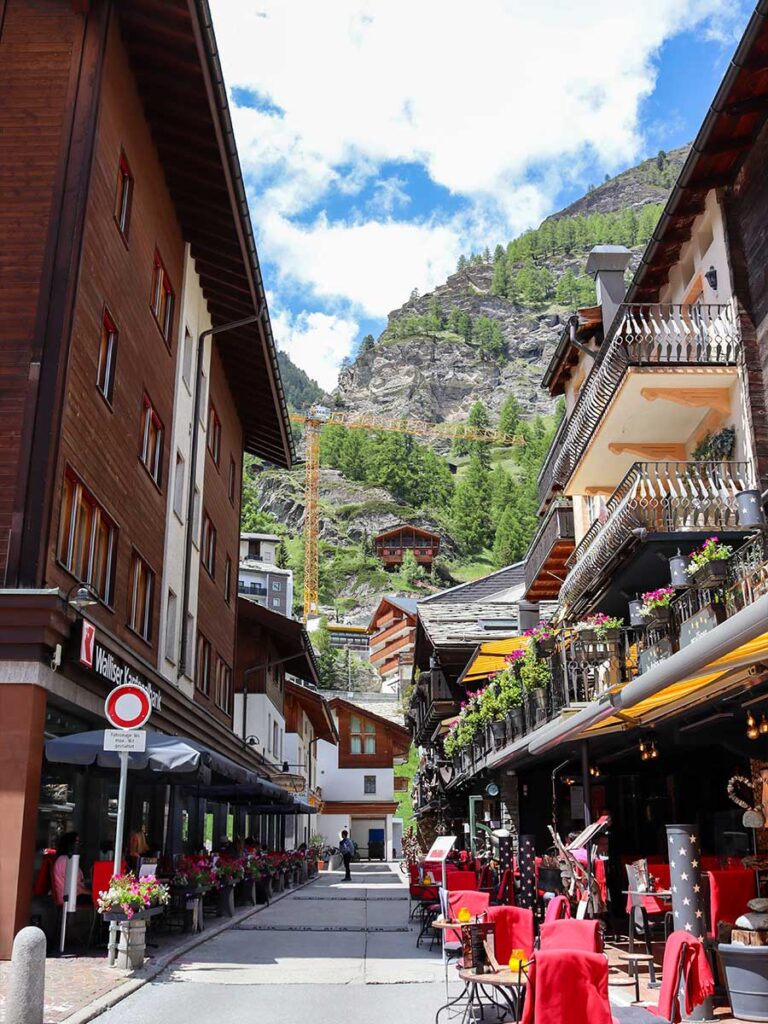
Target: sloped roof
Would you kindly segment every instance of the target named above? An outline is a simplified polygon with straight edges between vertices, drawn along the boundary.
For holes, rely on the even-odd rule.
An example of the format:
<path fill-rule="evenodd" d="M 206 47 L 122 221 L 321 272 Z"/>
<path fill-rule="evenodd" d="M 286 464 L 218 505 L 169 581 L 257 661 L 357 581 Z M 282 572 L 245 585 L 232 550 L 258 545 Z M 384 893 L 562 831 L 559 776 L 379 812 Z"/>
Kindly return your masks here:
<path fill-rule="evenodd" d="M 505 602 L 470 602 L 459 604 L 436 604 L 426 607 L 419 605 L 419 621 L 427 637 L 435 647 L 465 646 L 472 648 L 482 642 L 516 634 L 517 612 L 516 607 Z M 498 622 L 503 621 L 514 622 L 514 625 L 499 629 L 491 628 L 494 621 Z"/>
<path fill-rule="evenodd" d="M 426 605 L 433 605 L 439 603 L 465 603 L 486 600 L 493 595 L 509 589 L 519 583 L 524 583 L 524 561 L 520 561 L 475 580 L 449 588 L 419 600 L 418 605 L 419 611 Z"/>
<path fill-rule="evenodd" d="M 416 617 L 418 609 L 418 603 L 417 599 L 405 598 L 393 595 L 385 595 L 380 600 L 373 612 L 367 627 L 368 631 L 371 632 L 382 605 L 389 604 L 401 611 L 408 616 Z"/>
<path fill-rule="evenodd" d="M 327 702 L 325 698 L 320 691 L 313 687 L 306 686 L 291 680 L 286 680 L 286 698 L 295 700 L 302 708 L 311 722 L 317 737 L 338 745 L 338 732 Z"/>
<path fill-rule="evenodd" d="M 242 595 L 237 596 L 238 635 L 242 633 L 252 625 L 269 632 L 282 656 L 291 658 L 290 662 L 286 662 L 286 672 L 315 684 L 319 682 L 318 668 L 315 652 L 304 624 L 279 613 L 273 611 Z"/>
<path fill-rule="evenodd" d="M 416 534 L 428 537 L 440 539 L 440 534 L 434 531 L 421 527 L 416 526 L 410 523 L 402 523 L 394 527 L 390 528 L 375 535 L 374 540 L 380 540 L 399 533 L 402 531 L 409 530 Z"/>

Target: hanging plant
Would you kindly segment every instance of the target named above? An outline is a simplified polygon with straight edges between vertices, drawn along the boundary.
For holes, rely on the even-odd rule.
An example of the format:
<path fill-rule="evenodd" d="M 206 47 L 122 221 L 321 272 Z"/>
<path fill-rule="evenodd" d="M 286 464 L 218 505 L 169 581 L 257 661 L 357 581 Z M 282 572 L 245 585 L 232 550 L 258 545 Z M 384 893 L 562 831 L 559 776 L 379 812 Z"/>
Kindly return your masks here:
<path fill-rule="evenodd" d="M 735 447 L 736 432 L 734 427 L 726 427 L 713 434 L 707 434 L 700 442 L 692 453 L 693 460 L 697 462 L 711 462 L 726 461 L 731 458 Z"/>

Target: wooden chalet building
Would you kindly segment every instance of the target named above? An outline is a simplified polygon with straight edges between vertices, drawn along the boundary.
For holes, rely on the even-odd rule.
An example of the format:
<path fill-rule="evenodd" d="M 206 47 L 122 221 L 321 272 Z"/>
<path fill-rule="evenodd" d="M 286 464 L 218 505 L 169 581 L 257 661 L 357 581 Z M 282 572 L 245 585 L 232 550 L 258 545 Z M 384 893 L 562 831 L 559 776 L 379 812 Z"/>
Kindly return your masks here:
<path fill-rule="evenodd" d="M 407 758 L 411 740 L 410 733 L 404 726 L 374 710 L 366 698 L 374 701 L 383 695 L 371 694 L 347 694 L 342 698 L 327 690 L 325 694 L 338 731 L 338 746 L 322 739 L 318 745 L 319 783 L 322 789 L 322 811 L 318 818 L 318 831 L 330 845 L 338 845 L 341 829 L 348 830 L 362 857 L 373 859 L 389 859 L 396 842 L 394 819 L 396 808 L 393 766 Z"/>
<path fill-rule="evenodd" d="M 29 921 L 33 874 L 42 852 L 63 830 L 79 830 L 86 865 L 114 832 L 114 780 L 44 760 L 45 739 L 104 727 L 103 699 L 115 681 L 131 676 L 150 688 L 154 705 L 152 729 L 188 737 L 213 752 L 221 775 L 256 780 L 265 773 L 264 760 L 234 735 L 232 723 L 242 451 L 287 468 L 292 462 L 291 436 L 262 281 L 208 5 L 204 0 L 5 0 L 0 25 L 0 164 L 5 185 L 0 253 L 0 573 L 0 819 L 0 957 L 8 957 L 15 932 Z M 184 833 L 191 848 L 199 848 L 211 803 L 170 799 L 170 786 L 130 783 L 128 829 L 143 827 L 167 853 Z M 251 322 L 212 337 L 211 331 L 250 317 Z"/>
<path fill-rule="evenodd" d="M 375 554 L 384 564 L 386 568 L 396 568 L 402 565 L 404 553 L 408 550 L 412 551 L 418 563 L 430 568 L 440 551 L 441 536 L 431 531 L 408 524 L 402 524 L 377 535 L 373 541 Z"/>
<path fill-rule="evenodd" d="M 411 679 L 417 616 L 417 603 L 415 599 L 389 595 L 381 599 L 367 627 L 370 634 L 370 660 L 382 680 L 382 692 L 401 693 L 404 685 Z"/>

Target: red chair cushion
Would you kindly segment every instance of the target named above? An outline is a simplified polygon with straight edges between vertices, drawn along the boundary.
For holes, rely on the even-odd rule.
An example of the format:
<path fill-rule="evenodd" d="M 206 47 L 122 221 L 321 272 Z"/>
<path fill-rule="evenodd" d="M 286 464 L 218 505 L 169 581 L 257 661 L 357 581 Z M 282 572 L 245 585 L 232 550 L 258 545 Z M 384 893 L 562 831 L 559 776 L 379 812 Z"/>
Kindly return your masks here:
<path fill-rule="evenodd" d="M 540 930 L 540 950 L 547 950 L 556 949 L 573 950 L 594 953 L 602 952 L 602 942 L 599 921 L 594 919 L 587 920 L 561 919 L 542 924 Z"/>
<path fill-rule="evenodd" d="M 613 1024 L 608 992 L 608 960 L 601 954 L 559 949 L 539 951 L 529 969 L 522 1024 Z"/>
<path fill-rule="evenodd" d="M 747 903 L 756 896 L 754 872 L 745 869 L 738 870 L 718 871 L 709 871 L 710 907 L 710 927 L 708 933 L 709 937 L 716 937 L 718 921 L 723 921 L 733 924 L 737 918 L 748 910 Z"/>
<path fill-rule="evenodd" d="M 506 906 L 488 907 L 487 920 L 494 923 L 494 947 L 496 959 L 501 966 L 508 964 L 512 951 L 518 949 L 523 949 L 527 958 L 532 957 L 534 941 L 534 916 L 530 909 Z"/>

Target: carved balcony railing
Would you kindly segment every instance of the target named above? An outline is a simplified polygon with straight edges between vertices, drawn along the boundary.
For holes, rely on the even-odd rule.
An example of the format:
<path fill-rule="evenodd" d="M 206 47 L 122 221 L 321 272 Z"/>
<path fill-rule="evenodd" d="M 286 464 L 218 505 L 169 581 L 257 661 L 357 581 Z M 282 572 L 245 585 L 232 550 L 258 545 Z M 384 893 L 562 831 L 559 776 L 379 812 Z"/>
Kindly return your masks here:
<path fill-rule="evenodd" d="M 553 440 L 537 480 L 537 492 L 540 505 L 544 505 L 555 488 L 554 472 L 562 451 L 564 439 L 568 429 L 568 420 L 564 418 L 561 422 Z"/>
<path fill-rule="evenodd" d="M 574 409 L 555 440 L 539 479 L 539 497 L 543 503 L 551 491 L 562 489 L 573 473 L 628 368 L 632 367 L 727 366 L 737 364 L 741 351 L 740 331 L 731 305 L 700 304 L 690 305 L 648 304 L 623 304 L 619 309 L 611 331 L 598 354 Z"/>
<path fill-rule="evenodd" d="M 537 579 L 546 562 L 559 542 L 574 540 L 574 528 L 573 511 L 570 499 L 561 498 L 552 504 L 545 515 L 530 545 L 525 565 L 525 585 L 527 593 Z"/>
<path fill-rule="evenodd" d="M 750 485 L 749 463 L 695 462 L 635 463 L 608 502 L 603 516 L 593 523 L 569 559 L 569 573 L 561 589 L 561 601 L 573 609 L 590 584 L 599 580 L 622 547 L 632 538 L 633 532 L 642 529 L 655 533 L 662 533 L 738 529 L 738 517 L 735 496 Z"/>

